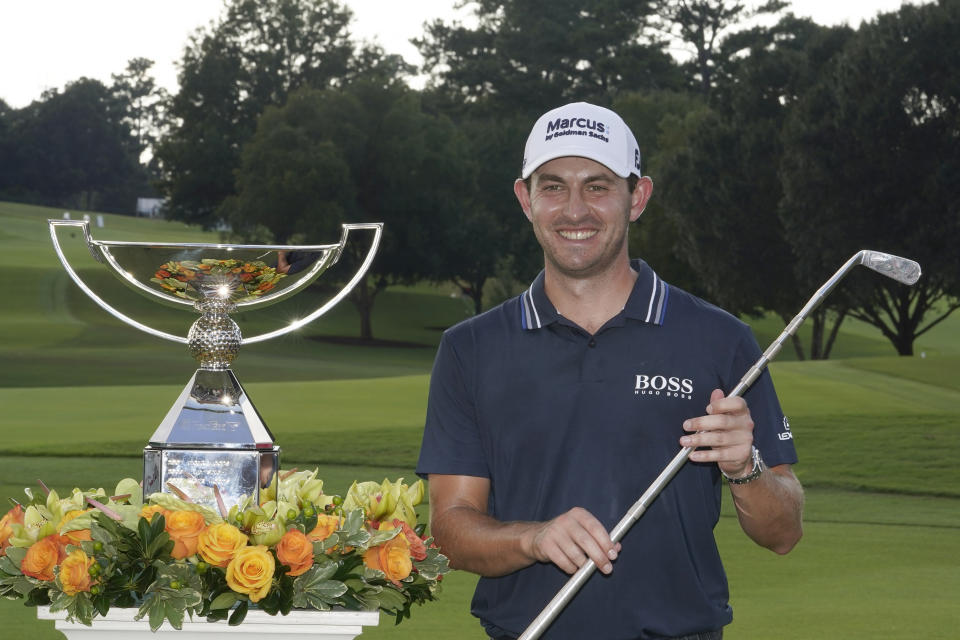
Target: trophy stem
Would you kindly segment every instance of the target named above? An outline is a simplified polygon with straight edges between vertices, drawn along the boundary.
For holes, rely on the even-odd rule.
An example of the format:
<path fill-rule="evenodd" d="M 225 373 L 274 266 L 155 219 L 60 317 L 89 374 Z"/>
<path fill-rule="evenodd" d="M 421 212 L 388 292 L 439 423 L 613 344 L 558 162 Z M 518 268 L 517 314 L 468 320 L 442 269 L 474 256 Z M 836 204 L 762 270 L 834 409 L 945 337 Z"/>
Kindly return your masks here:
<path fill-rule="evenodd" d="M 225 371 L 237 356 L 242 340 L 240 328 L 228 314 L 237 307 L 224 298 L 206 298 L 197 302 L 195 307 L 203 315 L 191 325 L 188 335 L 188 346 L 192 355 L 200 364 L 201 369 L 211 371 Z"/>

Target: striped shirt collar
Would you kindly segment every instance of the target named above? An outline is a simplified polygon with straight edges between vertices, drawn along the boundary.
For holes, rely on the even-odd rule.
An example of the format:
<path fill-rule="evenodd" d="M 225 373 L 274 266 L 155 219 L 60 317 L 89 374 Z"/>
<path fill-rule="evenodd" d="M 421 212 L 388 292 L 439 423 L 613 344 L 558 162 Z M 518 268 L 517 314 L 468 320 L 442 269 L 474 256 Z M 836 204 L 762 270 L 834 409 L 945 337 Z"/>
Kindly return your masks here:
<path fill-rule="evenodd" d="M 623 311 L 625 317 L 661 326 L 665 318 L 669 293 L 669 287 L 642 259 L 631 260 L 631 266 L 639 274 Z M 521 328 L 528 330 L 538 329 L 559 320 L 561 316 L 545 294 L 544 285 L 545 274 L 542 270 L 528 289 L 520 296 L 521 320 Z"/>

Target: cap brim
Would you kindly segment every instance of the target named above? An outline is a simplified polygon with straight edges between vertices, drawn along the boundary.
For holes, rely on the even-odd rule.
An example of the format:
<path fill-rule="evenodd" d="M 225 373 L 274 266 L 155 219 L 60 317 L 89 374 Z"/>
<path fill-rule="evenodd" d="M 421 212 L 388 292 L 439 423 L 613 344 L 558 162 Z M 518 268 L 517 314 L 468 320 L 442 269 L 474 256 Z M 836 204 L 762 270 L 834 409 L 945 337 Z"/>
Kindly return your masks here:
<path fill-rule="evenodd" d="M 526 164 L 521 173 L 521 179 L 526 179 L 542 165 L 552 160 L 562 157 L 580 157 L 589 159 L 599 163 L 606 167 L 615 174 L 622 178 L 628 178 L 632 171 L 628 170 L 625 173 L 620 169 L 615 168 L 602 159 L 585 153 L 582 146 L 577 147 L 557 148 L 552 148 L 550 152 L 541 155 Z"/>

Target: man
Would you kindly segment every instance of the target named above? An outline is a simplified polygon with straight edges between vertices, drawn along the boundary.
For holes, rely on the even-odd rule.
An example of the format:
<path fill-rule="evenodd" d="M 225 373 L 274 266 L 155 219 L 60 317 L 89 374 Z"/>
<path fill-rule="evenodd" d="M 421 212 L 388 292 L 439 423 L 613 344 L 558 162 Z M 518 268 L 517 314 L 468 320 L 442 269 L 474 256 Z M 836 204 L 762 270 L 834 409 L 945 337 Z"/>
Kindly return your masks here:
<path fill-rule="evenodd" d="M 728 314 L 666 283 L 643 261 L 628 258 L 628 224 L 639 218 L 652 193 L 652 180 L 640 174 L 640 152 L 633 134 L 617 113 L 578 102 L 548 112 L 536 122 L 527 141 L 522 172 L 513 189 L 544 252 L 545 268 L 524 294 L 445 332 L 434 367 L 418 473 L 429 478 L 432 532 L 452 566 L 481 574 L 471 608 L 492 639 L 516 638 L 588 557 L 600 568 L 544 633 L 543 638 L 651 639 L 656 638 L 722 638 L 722 628 L 732 620 L 726 581 L 712 532 L 719 516 L 723 475 L 727 477 L 742 528 L 754 541 L 779 553 L 787 553 L 801 537 L 802 488 L 789 467 L 796 461 L 791 435 L 766 372 L 742 398 L 724 398 L 761 353 L 747 326 Z M 697 447 L 686 464 L 618 545 L 607 534 L 683 446 Z"/>

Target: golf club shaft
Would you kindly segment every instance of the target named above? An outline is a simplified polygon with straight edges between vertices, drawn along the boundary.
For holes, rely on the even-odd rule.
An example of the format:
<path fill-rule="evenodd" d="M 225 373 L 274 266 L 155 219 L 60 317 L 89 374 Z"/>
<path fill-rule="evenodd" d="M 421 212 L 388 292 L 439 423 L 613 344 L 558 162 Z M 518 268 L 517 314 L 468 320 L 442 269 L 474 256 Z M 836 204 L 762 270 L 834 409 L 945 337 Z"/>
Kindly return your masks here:
<path fill-rule="evenodd" d="M 820 305 L 825 298 L 854 266 L 861 264 L 868 253 L 872 255 L 877 253 L 861 250 L 847 261 L 836 273 L 819 288 L 800 311 L 744 375 L 727 397 L 740 397 L 760 375 L 770 361 L 774 359 L 787 339 L 794 334 L 809 314 Z M 596 564 L 589 558 L 575 573 L 520 636 L 519 640 L 534 640 L 539 637 L 596 570 Z M 641 516 L 652 502 L 686 462 L 693 448 L 688 447 L 680 450 L 638 500 L 611 531 L 610 535 L 612 542 L 618 542 Z"/>

